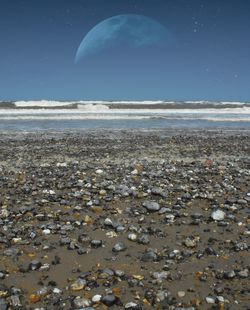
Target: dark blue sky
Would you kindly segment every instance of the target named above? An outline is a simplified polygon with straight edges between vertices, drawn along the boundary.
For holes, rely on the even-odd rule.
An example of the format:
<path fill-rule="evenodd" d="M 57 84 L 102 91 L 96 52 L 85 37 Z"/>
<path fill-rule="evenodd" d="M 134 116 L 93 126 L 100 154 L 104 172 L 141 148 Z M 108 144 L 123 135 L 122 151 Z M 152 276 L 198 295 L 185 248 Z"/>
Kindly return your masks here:
<path fill-rule="evenodd" d="M 27 99 L 124 99 L 211 100 L 232 100 L 250 101 L 250 0 L 81 0 L 0 0 L 0 100 Z M 86 59 L 80 64 L 74 64 L 75 53 L 84 36 L 99 22 L 114 15 L 131 13 L 144 15 L 158 21 L 172 33 L 174 41 L 170 46 L 162 48 L 157 46 L 148 48 L 128 49 L 121 47 L 108 52 L 101 52 Z"/>

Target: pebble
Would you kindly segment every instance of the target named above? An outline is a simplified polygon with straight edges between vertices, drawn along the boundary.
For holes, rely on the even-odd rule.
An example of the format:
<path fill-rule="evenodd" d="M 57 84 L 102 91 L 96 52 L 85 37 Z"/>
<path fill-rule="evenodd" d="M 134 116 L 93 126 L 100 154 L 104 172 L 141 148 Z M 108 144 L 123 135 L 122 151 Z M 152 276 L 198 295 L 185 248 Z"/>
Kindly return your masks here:
<path fill-rule="evenodd" d="M 102 246 L 102 240 L 92 240 L 91 242 L 91 246 L 95 248 L 97 248 Z"/>
<path fill-rule="evenodd" d="M 136 310 L 149 309 L 192 310 L 196 308 L 220 308 L 232 305 L 247 308 L 249 269 L 248 257 L 249 247 L 248 239 L 250 223 L 248 205 L 250 201 L 249 186 L 249 134 L 214 133 L 162 132 L 143 133 L 125 132 L 101 133 L 98 139 L 93 132 L 81 134 L 58 133 L 46 144 L 49 132 L 8 138 L 2 134 L 0 141 L 0 257 L 0 309 L 29 307 L 33 309 L 93 309 L 110 307 Z M 184 290 L 183 281 L 189 283 L 190 288 Z"/>
<path fill-rule="evenodd" d="M 178 291 L 177 295 L 179 295 L 177 296 L 181 298 L 185 297 L 186 294 L 185 291 Z"/>
<path fill-rule="evenodd" d="M 186 247 L 191 248 L 195 247 L 196 246 L 196 242 L 195 239 L 193 239 L 189 237 L 185 239 L 184 243 Z"/>
<path fill-rule="evenodd" d="M 101 301 L 102 297 L 102 295 L 97 295 L 99 294 L 95 295 L 92 297 L 92 302 L 95 303 L 99 303 Z"/>
<path fill-rule="evenodd" d="M 136 241 L 137 239 L 137 235 L 133 233 L 129 233 L 131 234 L 128 234 L 128 239 L 131 241 Z"/>
<path fill-rule="evenodd" d="M 1 298 L 0 299 L 0 310 L 7 310 L 7 306 L 8 307 L 6 302 L 5 299 Z"/>
<path fill-rule="evenodd" d="M 90 300 L 87 299 L 79 296 L 78 296 L 74 299 L 73 303 L 75 308 L 76 307 L 77 309 L 84 308 L 91 306 L 91 304 Z"/>
<path fill-rule="evenodd" d="M 29 268 L 31 271 L 37 270 L 42 266 L 41 262 L 37 261 L 38 260 L 34 260 L 30 263 Z"/>
<path fill-rule="evenodd" d="M 160 206 L 157 202 L 151 201 L 147 201 L 143 203 L 143 208 L 144 206 L 147 210 L 147 211 L 151 212 L 155 212 L 160 210 Z"/>
<path fill-rule="evenodd" d="M 85 279 L 82 279 L 80 278 L 78 279 L 70 285 L 70 289 L 73 291 L 79 291 L 84 289 L 87 283 Z"/>
<path fill-rule="evenodd" d="M 238 276 L 241 278 L 248 278 L 249 276 L 249 270 L 247 269 L 243 269 L 245 270 L 242 270 L 238 272 Z"/>
<path fill-rule="evenodd" d="M 51 230 L 49 229 L 44 229 L 43 232 L 44 235 L 49 235 L 51 232 Z"/>
<path fill-rule="evenodd" d="M 215 299 L 211 297 L 206 297 L 206 302 L 209 304 L 215 304 Z"/>
<path fill-rule="evenodd" d="M 137 304 L 133 302 L 129 302 L 127 303 L 126 303 L 124 308 L 128 310 L 140 310 L 143 308 Z"/>
<path fill-rule="evenodd" d="M 113 306 L 117 301 L 117 299 L 115 295 L 110 294 L 105 296 L 104 296 L 101 301 L 102 301 L 103 304 L 109 307 Z"/>
<path fill-rule="evenodd" d="M 144 234 L 138 238 L 138 243 L 140 244 L 144 244 L 145 245 L 150 243 L 149 236 L 146 234 Z"/>
<path fill-rule="evenodd" d="M 212 211 L 211 218 L 214 220 L 219 221 L 223 221 L 225 217 L 225 212 L 224 212 L 221 210 L 217 210 L 213 212 Z"/>
<path fill-rule="evenodd" d="M 155 252 L 151 250 L 148 250 L 150 251 L 146 251 L 143 255 L 142 254 L 141 261 L 146 262 L 152 262 L 157 260 L 157 256 Z"/>
<path fill-rule="evenodd" d="M 112 252 L 118 252 L 125 251 L 127 248 L 124 242 L 117 242 L 114 246 L 112 250 L 114 251 Z"/>

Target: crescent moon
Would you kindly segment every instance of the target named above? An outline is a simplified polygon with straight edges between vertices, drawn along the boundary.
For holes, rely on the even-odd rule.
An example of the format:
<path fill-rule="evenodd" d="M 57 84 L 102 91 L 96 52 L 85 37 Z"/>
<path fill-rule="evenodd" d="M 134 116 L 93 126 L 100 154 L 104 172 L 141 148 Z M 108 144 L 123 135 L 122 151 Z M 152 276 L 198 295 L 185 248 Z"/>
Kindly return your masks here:
<path fill-rule="evenodd" d="M 140 48 L 158 45 L 169 44 L 172 40 L 172 35 L 166 28 L 157 21 L 151 18 L 142 15 L 130 14 L 126 14 L 124 15 L 117 15 L 104 20 L 99 23 L 90 30 L 83 39 L 77 50 L 75 58 L 75 63 L 77 63 L 86 56 L 96 54 L 106 49 L 121 46 L 132 48 Z"/>

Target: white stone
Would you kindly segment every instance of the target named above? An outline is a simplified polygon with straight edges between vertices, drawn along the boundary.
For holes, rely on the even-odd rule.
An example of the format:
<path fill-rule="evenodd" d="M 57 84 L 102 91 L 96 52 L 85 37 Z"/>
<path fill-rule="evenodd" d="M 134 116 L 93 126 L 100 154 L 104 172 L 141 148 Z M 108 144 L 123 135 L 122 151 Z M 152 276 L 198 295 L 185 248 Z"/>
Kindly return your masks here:
<path fill-rule="evenodd" d="M 99 169 L 98 168 L 95 172 L 97 173 L 95 174 L 102 174 L 103 172 L 103 170 Z"/>
<path fill-rule="evenodd" d="M 206 297 L 206 302 L 210 304 L 214 304 L 215 303 L 215 299 L 211 297 Z"/>
<path fill-rule="evenodd" d="M 101 301 L 102 297 L 103 296 L 96 294 L 98 295 L 94 295 L 92 298 L 92 302 L 94 303 L 97 303 Z"/>
<path fill-rule="evenodd" d="M 48 271 L 50 269 L 50 265 L 47 263 L 43 264 L 39 269 L 39 271 Z"/>
<path fill-rule="evenodd" d="M 57 163 L 56 166 L 59 167 L 67 167 L 67 163 L 65 162 L 61 163 Z"/>
<path fill-rule="evenodd" d="M 134 309 L 137 305 L 137 304 L 133 302 L 129 302 L 125 305 L 125 309 L 133 308 L 134 306 Z"/>
<path fill-rule="evenodd" d="M 114 238 L 118 236 L 114 231 L 110 231 L 106 233 L 106 236 L 109 238 Z"/>
<path fill-rule="evenodd" d="M 178 297 L 182 298 L 186 295 L 185 291 L 178 291 Z"/>
<path fill-rule="evenodd" d="M 54 288 L 53 291 L 53 293 L 57 294 L 61 294 L 62 292 L 63 291 L 58 288 Z"/>
<path fill-rule="evenodd" d="M 224 303 L 225 301 L 224 297 L 222 296 L 217 296 L 218 303 L 219 302 Z"/>
<path fill-rule="evenodd" d="M 48 190 L 47 189 L 43 190 L 43 192 L 44 194 L 55 195 L 55 191 L 51 190 Z"/>
<path fill-rule="evenodd" d="M 137 239 L 137 235 L 133 233 L 129 233 L 131 234 L 128 234 L 128 239 L 131 241 L 136 241 Z"/>
<path fill-rule="evenodd" d="M 225 212 L 224 212 L 221 210 L 217 210 L 213 212 L 212 211 L 211 217 L 213 220 L 220 221 L 224 220 L 225 216 Z"/>
<path fill-rule="evenodd" d="M 44 229 L 43 232 L 44 235 L 49 235 L 51 232 L 51 230 L 49 229 Z"/>
<path fill-rule="evenodd" d="M 104 225 L 109 226 L 113 226 L 113 222 L 110 218 L 106 218 L 104 221 Z"/>

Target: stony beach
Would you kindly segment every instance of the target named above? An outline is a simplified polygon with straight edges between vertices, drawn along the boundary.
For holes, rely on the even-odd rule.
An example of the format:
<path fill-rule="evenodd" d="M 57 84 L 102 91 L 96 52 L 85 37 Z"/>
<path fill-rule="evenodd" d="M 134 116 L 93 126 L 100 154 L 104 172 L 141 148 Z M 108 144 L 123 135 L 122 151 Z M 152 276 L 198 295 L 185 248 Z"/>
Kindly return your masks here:
<path fill-rule="evenodd" d="M 50 133 L 46 132 L 28 133 L 0 133 L 0 310 L 13 309 L 130 309 L 174 309 L 178 310 L 209 309 L 250 309 L 250 243 L 250 135 L 249 131 L 142 131 L 104 131 L 98 130 L 74 133 Z"/>

